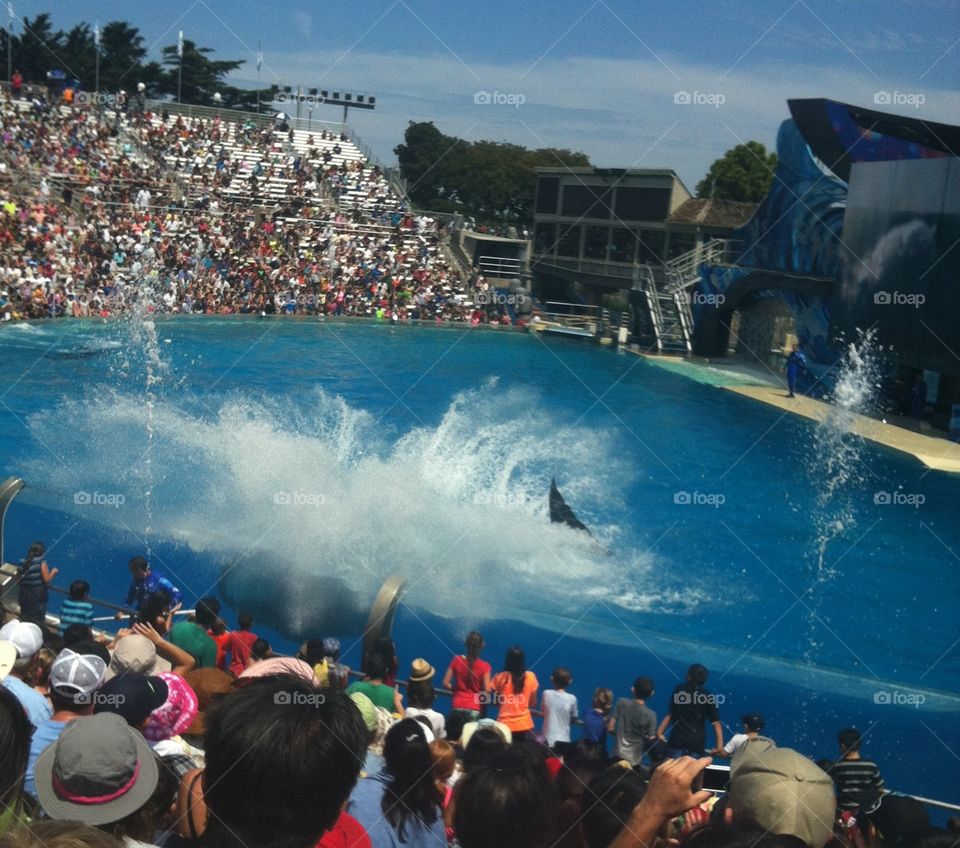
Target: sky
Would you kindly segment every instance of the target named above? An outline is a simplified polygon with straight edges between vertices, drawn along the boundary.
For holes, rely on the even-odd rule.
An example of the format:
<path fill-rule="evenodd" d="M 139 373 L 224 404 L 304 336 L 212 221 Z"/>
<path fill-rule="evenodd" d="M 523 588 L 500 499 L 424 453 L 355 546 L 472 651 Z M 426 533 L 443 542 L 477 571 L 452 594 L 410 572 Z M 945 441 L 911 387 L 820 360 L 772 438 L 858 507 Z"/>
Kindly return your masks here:
<path fill-rule="evenodd" d="M 68 29 L 78 22 L 125 20 L 141 29 L 153 59 L 184 30 L 185 37 L 215 50 L 214 58 L 247 60 L 229 81 L 238 86 L 257 82 L 256 54 L 262 44 L 261 84 L 301 85 L 376 95 L 375 111 L 351 110 L 349 124 L 384 165 L 395 164 L 394 151 L 409 121 L 432 121 L 446 135 L 583 151 L 598 167 L 673 168 L 692 192 L 712 161 L 737 144 L 754 139 L 773 150 L 779 125 L 789 117 L 787 98 L 824 97 L 945 123 L 960 123 L 960 0 L 677 0 L 658 4 L 644 0 L 486 0 L 477 4 L 450 0 L 254 1 L 172 0 L 149 4 L 102 0 L 12 0 L 17 19 L 49 10 L 56 28 Z M 341 108 L 321 105 L 312 119 L 340 121 Z"/>

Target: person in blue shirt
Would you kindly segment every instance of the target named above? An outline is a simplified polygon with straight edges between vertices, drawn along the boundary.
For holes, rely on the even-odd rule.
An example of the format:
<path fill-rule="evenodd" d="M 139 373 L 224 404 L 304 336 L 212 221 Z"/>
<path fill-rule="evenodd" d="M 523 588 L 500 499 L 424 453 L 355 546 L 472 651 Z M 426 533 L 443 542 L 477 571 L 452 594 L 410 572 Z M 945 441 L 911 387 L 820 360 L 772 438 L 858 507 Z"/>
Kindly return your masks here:
<path fill-rule="evenodd" d="M 129 562 L 129 569 L 132 577 L 132 581 L 126 597 L 126 604 L 139 611 L 148 595 L 164 590 L 170 598 L 172 604 L 176 605 L 182 603 L 182 592 L 177 588 L 163 575 L 153 571 L 145 557 L 141 556 L 134 556 Z"/>
<path fill-rule="evenodd" d="M 787 358 L 785 370 L 788 386 L 788 397 L 792 398 L 795 397 L 796 380 L 801 370 L 804 370 L 806 366 L 806 359 L 798 343 Z"/>

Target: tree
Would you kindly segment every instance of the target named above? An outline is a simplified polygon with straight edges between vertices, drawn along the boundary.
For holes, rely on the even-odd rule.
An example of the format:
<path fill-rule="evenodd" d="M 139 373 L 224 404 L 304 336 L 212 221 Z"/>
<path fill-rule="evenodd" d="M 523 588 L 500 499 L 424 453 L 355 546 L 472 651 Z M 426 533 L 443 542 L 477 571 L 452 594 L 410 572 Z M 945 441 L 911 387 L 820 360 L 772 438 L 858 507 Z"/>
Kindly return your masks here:
<path fill-rule="evenodd" d="M 532 218 L 537 166 L 578 165 L 590 166 L 586 154 L 550 148 L 531 150 L 505 142 L 482 141 L 470 142 L 441 133 L 432 122 L 410 122 L 404 136 L 404 142 L 395 148 L 402 174 L 407 182 L 411 200 L 424 208 L 439 211 L 456 211 L 486 223 L 530 224 Z"/>
<path fill-rule="evenodd" d="M 182 102 L 209 106 L 213 104 L 215 94 L 220 93 L 222 105 L 226 108 L 249 110 L 257 107 L 257 91 L 237 88 L 226 83 L 224 79 L 228 73 L 241 67 L 245 60 L 215 60 L 208 57 L 214 52 L 212 48 L 200 47 L 190 40 L 185 39 L 183 44 L 182 75 L 180 94 Z M 162 48 L 163 63 L 167 68 L 162 85 L 163 93 L 176 97 L 178 90 L 178 74 L 180 70 L 181 59 L 178 55 L 177 44 Z M 262 90 L 261 95 L 262 100 L 269 100 L 269 90 Z"/>
<path fill-rule="evenodd" d="M 705 177 L 696 187 L 698 197 L 733 201 L 760 202 L 767 194 L 777 166 L 777 153 L 767 151 L 762 143 L 755 141 L 748 141 L 729 150 L 712 164 Z"/>

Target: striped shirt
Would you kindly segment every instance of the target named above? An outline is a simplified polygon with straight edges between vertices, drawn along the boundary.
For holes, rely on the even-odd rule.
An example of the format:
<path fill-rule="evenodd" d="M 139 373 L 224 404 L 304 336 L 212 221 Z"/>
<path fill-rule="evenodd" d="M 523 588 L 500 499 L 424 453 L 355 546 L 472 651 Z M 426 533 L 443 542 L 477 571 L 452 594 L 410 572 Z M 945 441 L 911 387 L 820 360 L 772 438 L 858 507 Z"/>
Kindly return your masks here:
<path fill-rule="evenodd" d="M 27 560 L 23 560 L 20 565 L 20 577 L 19 586 L 26 588 L 41 588 L 44 584 L 41 568 L 43 561 L 43 557 Z"/>
<path fill-rule="evenodd" d="M 865 759 L 841 759 L 833 764 L 828 772 L 833 779 L 836 787 L 837 803 L 841 809 L 856 809 L 859 805 L 861 795 L 867 791 L 881 791 L 884 787 L 884 783 L 880 775 L 877 765 L 872 761 Z"/>
<path fill-rule="evenodd" d="M 79 624 L 92 627 L 93 623 L 94 613 L 93 607 L 91 603 L 87 601 L 77 601 L 70 599 L 65 599 L 62 604 L 60 616 L 61 628 L 61 635 L 70 625 Z"/>

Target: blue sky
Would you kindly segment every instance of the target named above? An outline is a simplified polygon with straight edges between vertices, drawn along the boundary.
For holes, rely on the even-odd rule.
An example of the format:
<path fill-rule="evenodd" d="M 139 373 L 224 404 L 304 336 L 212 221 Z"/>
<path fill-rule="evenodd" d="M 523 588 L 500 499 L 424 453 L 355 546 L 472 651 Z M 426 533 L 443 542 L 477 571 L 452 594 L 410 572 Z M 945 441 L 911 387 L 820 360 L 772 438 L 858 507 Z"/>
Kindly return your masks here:
<path fill-rule="evenodd" d="M 649 2 L 645 0 L 570 0 L 464 3 L 435 0 L 356 0 L 349 2 L 166 0 L 161 3 L 13 0 L 17 18 L 51 10 L 57 27 L 67 28 L 80 21 L 124 19 L 139 27 L 157 57 L 162 46 L 175 43 L 178 30 L 223 58 L 248 59 L 232 82 L 254 82 L 257 44 L 263 45 L 262 82 L 327 87 L 377 95 L 375 112 L 351 112 L 351 125 L 386 165 L 395 161 L 392 151 L 410 120 L 433 120 L 443 133 L 476 139 L 506 140 L 527 146 L 567 147 L 585 152 L 601 166 L 674 168 L 692 191 L 712 161 L 731 146 L 753 138 L 773 147 L 779 124 L 788 116 L 786 98 L 826 96 L 871 107 L 880 91 L 901 102 L 883 109 L 956 124 L 960 119 L 960 2 L 937 0 L 765 0 Z M 322 106 L 312 117 L 339 121 L 340 109 Z M 476 92 L 486 92 L 501 102 L 476 103 Z"/>

